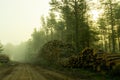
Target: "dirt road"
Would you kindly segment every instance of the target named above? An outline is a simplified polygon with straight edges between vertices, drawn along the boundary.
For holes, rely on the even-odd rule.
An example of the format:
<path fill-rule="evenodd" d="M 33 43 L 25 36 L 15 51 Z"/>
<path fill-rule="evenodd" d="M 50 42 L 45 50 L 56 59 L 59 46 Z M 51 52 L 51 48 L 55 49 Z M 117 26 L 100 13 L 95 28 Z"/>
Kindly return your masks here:
<path fill-rule="evenodd" d="M 49 70 L 38 67 L 35 67 L 28 64 L 20 64 L 14 67 L 15 68 L 5 69 L 4 72 L 3 70 L 1 74 L 3 73 L 4 76 L 1 76 L 0 79 L 1 80 L 74 80 L 62 74 L 58 73 L 54 71 Z"/>

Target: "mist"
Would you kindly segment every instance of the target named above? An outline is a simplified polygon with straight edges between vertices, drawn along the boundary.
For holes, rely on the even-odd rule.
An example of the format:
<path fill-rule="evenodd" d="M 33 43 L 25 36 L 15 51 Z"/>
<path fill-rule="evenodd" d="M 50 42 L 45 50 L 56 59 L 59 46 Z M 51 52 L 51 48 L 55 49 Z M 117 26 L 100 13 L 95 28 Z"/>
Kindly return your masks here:
<path fill-rule="evenodd" d="M 4 49 L 3 54 L 7 54 L 5 55 L 9 56 L 10 60 L 12 61 L 23 62 L 27 62 L 29 60 L 27 56 L 27 42 L 23 42 L 18 45 L 14 45 L 10 43 L 9 43 L 5 45 L 4 44 Z"/>

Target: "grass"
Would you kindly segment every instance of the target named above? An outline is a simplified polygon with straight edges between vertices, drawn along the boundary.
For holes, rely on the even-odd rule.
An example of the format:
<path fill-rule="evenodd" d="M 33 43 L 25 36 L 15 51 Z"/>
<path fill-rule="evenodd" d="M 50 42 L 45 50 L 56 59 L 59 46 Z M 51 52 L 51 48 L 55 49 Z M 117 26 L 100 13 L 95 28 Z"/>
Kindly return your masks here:
<path fill-rule="evenodd" d="M 90 71 L 91 70 L 79 69 L 64 69 L 64 72 L 63 73 L 68 75 L 75 79 L 76 77 L 76 80 L 82 79 L 89 80 L 110 80 L 110 78 L 106 75 L 96 72 Z"/>
<path fill-rule="evenodd" d="M 64 68 L 60 66 L 50 65 L 49 66 L 45 65 L 39 65 L 42 67 L 50 70 L 55 71 L 59 73 L 63 74 L 67 76 L 69 76 L 74 79 L 77 80 L 83 79 L 84 80 L 120 80 L 120 77 L 111 76 L 110 73 L 107 74 L 103 72 L 96 72 L 88 69 L 76 68 Z"/>
<path fill-rule="evenodd" d="M 49 70 L 55 71 L 59 73 L 63 74 L 67 76 L 69 76 L 74 79 L 77 80 L 83 79 L 84 80 L 118 80 L 116 79 L 110 79 L 112 78 L 108 75 L 103 74 L 103 73 L 91 71 L 89 70 L 81 69 L 75 68 L 77 69 L 73 68 L 64 68 L 57 66 L 53 66 L 45 67 L 44 65 L 44 68 L 51 69 Z M 119 78 L 119 80 L 120 80 L 120 79 Z"/>

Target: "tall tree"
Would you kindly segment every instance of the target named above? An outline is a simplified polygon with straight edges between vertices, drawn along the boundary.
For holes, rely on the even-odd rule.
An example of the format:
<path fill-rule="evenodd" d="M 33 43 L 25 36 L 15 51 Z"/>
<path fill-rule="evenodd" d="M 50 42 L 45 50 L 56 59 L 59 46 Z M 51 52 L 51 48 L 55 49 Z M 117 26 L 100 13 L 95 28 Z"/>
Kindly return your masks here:
<path fill-rule="evenodd" d="M 56 15 L 52 12 L 50 12 L 49 17 L 47 19 L 47 26 L 49 29 L 51 36 L 51 40 L 55 39 L 54 38 L 53 34 L 54 36 L 54 27 L 56 26 L 56 22 L 57 24 L 55 17 L 56 19 Z"/>
<path fill-rule="evenodd" d="M 116 3 L 118 3 L 114 0 L 115 1 L 111 0 L 107 0 L 103 1 L 100 1 L 105 5 L 106 17 L 108 19 L 108 23 L 111 27 L 111 36 L 110 34 L 111 38 L 111 40 L 112 48 L 111 46 L 112 52 L 113 53 L 117 52 L 116 51 L 116 39 L 115 41 L 116 37 L 115 26 L 115 10 L 114 10 L 116 6 Z"/>
<path fill-rule="evenodd" d="M 99 27 L 99 32 L 101 44 L 102 45 L 101 48 L 102 49 L 106 51 L 110 51 L 109 45 L 110 47 L 109 42 L 109 29 L 107 25 L 107 22 L 104 18 L 106 17 L 104 15 L 101 17 L 100 18 L 98 21 Z M 103 16 L 104 16 L 105 17 L 103 17 Z"/>
<path fill-rule="evenodd" d="M 117 40 L 118 46 L 118 50 L 120 53 L 120 14 L 119 16 L 120 12 L 120 4 L 118 3 L 117 2 L 114 8 L 114 11 L 115 19 L 117 27 L 117 39 L 118 41 Z"/>
<path fill-rule="evenodd" d="M 41 16 L 41 20 L 42 28 L 46 37 L 44 38 L 46 38 L 45 41 L 46 42 L 50 41 L 49 40 L 49 26 L 48 28 L 47 23 L 44 17 L 45 16 Z"/>
<path fill-rule="evenodd" d="M 32 44 L 33 50 L 36 54 L 38 51 L 45 42 L 45 34 L 41 28 L 41 30 L 37 30 L 35 27 L 34 31 L 31 36 L 32 36 Z"/>
<path fill-rule="evenodd" d="M 51 0 L 50 5 L 52 6 L 52 10 L 60 12 L 62 16 L 62 18 L 65 22 L 66 32 L 67 35 L 66 40 L 69 40 L 66 42 L 71 42 L 75 43 L 76 49 L 76 51 L 78 51 L 82 49 L 87 46 L 89 45 L 85 43 L 87 42 L 88 44 L 89 42 L 89 38 L 91 37 L 85 38 L 84 34 L 85 35 L 89 36 L 88 31 L 89 33 L 89 26 L 86 21 L 86 15 L 87 9 L 86 0 L 74 0 L 70 1 L 64 0 L 65 1 L 60 0 L 62 1 L 57 0 L 53 1 L 55 0 Z"/>
<path fill-rule="evenodd" d="M 63 40 L 64 40 L 65 35 L 64 34 L 65 30 L 64 32 L 65 28 L 65 26 L 63 21 L 61 20 L 62 21 L 58 21 L 55 28 L 56 39 Z"/>

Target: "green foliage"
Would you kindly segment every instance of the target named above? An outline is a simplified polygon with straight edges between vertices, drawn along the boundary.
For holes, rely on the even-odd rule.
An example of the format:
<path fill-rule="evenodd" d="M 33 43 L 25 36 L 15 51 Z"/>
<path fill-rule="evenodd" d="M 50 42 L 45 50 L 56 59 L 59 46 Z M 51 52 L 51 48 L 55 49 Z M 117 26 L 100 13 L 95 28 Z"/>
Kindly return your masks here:
<path fill-rule="evenodd" d="M 26 51 L 25 55 L 26 57 L 26 61 L 33 63 L 37 61 L 38 61 L 39 57 L 38 59 L 38 53 L 41 47 L 45 44 L 46 40 L 46 36 L 44 30 L 43 29 L 39 30 L 38 31 L 35 27 L 34 31 L 31 36 L 33 37 L 27 41 L 26 44 Z"/>
<path fill-rule="evenodd" d="M 38 48 L 42 48 L 41 47 L 45 42 L 45 35 L 44 31 L 40 30 L 42 31 L 37 31 L 35 28 L 34 31 L 31 36 L 32 36 L 32 43 L 33 51 L 38 51 L 40 49 Z"/>
<path fill-rule="evenodd" d="M 119 25 L 119 20 L 120 16 L 119 15 L 120 11 L 120 7 L 119 2 L 118 0 L 114 1 L 115 0 L 107 0 L 103 1 L 101 0 L 101 4 L 103 4 L 100 6 L 104 6 L 104 14 L 102 15 L 103 19 L 102 23 L 100 23 L 100 27 L 104 27 L 103 34 L 104 32 L 104 40 L 101 41 L 103 41 L 103 45 L 102 43 L 104 49 L 106 50 L 108 49 L 104 47 L 109 47 L 108 50 L 110 53 L 112 50 L 113 53 L 119 51 L 120 49 L 120 47 L 117 47 L 120 45 L 119 38 L 118 34 L 119 34 L 118 30 L 119 28 L 114 29 L 116 28 L 114 27 Z M 117 42 L 116 38 L 118 38 L 118 43 L 119 41 L 118 45 Z M 106 28 L 108 27 L 110 28 L 105 30 L 105 28 Z M 108 38 L 108 42 L 106 41 Z"/>
<path fill-rule="evenodd" d="M 3 50 L 3 46 L 0 42 L 0 52 L 1 54 Z"/>
<path fill-rule="evenodd" d="M 47 27 L 50 33 L 51 40 L 55 39 L 54 38 L 54 30 L 56 26 L 56 22 L 57 23 L 55 18 L 56 18 L 55 14 L 52 12 L 51 11 L 48 18 L 47 16 Z"/>
<path fill-rule="evenodd" d="M 85 0 L 73 1 L 61 1 L 57 0 L 55 1 L 51 0 L 50 4 L 52 8 L 51 11 L 58 12 L 60 13 L 60 16 L 63 23 L 64 21 L 63 25 L 65 25 L 64 36 L 66 36 L 62 38 L 66 38 L 64 40 L 71 43 L 75 43 L 73 44 L 77 46 L 76 47 L 78 51 L 86 47 L 86 46 L 90 46 L 90 43 L 93 39 L 94 38 L 90 36 L 92 36 L 90 30 L 90 28 L 88 24 L 86 15 L 87 13 L 87 7 L 86 2 Z M 55 26 L 58 27 L 60 26 Z M 88 37 L 85 37 L 86 36 Z"/>
<path fill-rule="evenodd" d="M 120 19 L 120 14 L 119 16 L 120 12 L 120 6 L 117 2 L 114 8 L 114 11 L 115 19 Z"/>

